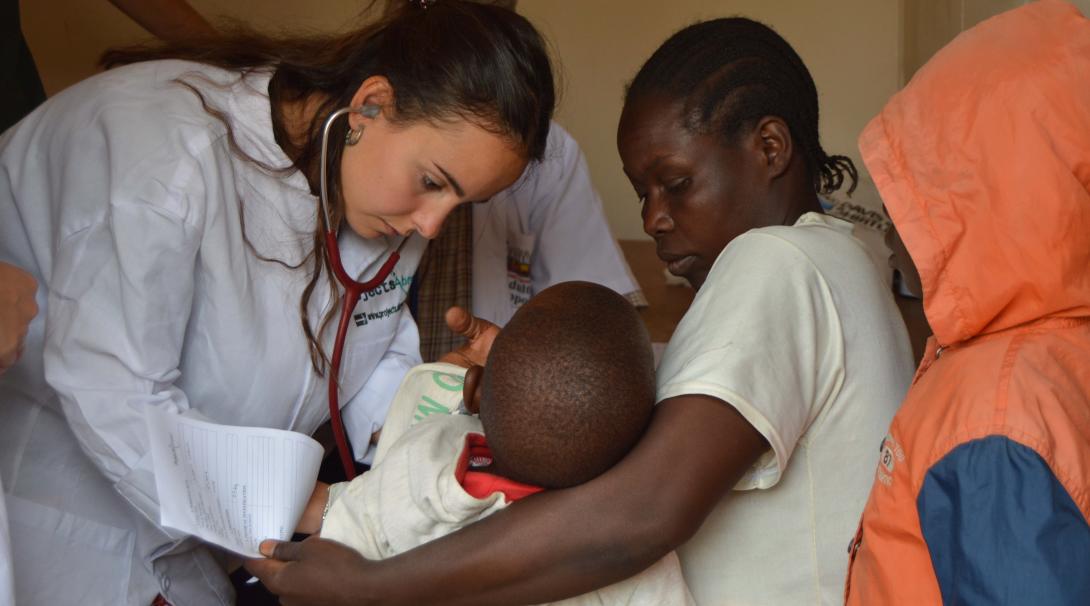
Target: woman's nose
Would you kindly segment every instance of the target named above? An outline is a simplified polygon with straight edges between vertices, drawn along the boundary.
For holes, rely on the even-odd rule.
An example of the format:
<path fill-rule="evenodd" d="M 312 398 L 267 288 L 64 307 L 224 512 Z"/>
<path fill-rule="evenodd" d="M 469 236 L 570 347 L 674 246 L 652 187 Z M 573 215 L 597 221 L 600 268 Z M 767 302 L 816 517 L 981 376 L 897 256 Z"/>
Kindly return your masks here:
<path fill-rule="evenodd" d="M 667 232 L 672 230 L 674 226 L 672 219 L 667 211 L 666 205 L 656 196 L 648 194 L 642 206 L 641 213 L 643 220 L 643 228 L 646 233 L 653 237 Z"/>
<path fill-rule="evenodd" d="M 414 229 L 424 237 L 428 239 L 433 239 L 438 236 L 443 224 L 452 211 L 458 205 L 450 206 L 445 206 L 419 210 L 413 217 L 413 223 Z"/>

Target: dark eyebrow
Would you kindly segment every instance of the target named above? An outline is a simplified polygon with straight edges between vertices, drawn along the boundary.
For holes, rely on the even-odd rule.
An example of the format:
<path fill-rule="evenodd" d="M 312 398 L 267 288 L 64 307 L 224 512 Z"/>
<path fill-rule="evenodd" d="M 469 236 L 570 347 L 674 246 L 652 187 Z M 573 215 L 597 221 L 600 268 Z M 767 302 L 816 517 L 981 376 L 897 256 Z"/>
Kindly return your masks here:
<path fill-rule="evenodd" d="M 651 162 L 647 168 L 649 170 L 653 170 L 657 168 L 663 161 L 673 158 L 676 154 L 665 153 L 667 154 L 660 154 L 654 157 Z"/>
<path fill-rule="evenodd" d="M 454 190 L 460 198 L 464 198 L 466 194 L 456 179 L 438 164 L 433 162 L 434 166 L 438 169 L 449 182 Z"/>
<path fill-rule="evenodd" d="M 643 169 L 640 174 L 646 174 L 653 171 L 664 161 L 673 158 L 675 154 L 659 154 L 651 159 Z M 638 181 L 637 177 L 628 172 L 627 168 L 622 164 L 622 171 L 630 181 Z"/>

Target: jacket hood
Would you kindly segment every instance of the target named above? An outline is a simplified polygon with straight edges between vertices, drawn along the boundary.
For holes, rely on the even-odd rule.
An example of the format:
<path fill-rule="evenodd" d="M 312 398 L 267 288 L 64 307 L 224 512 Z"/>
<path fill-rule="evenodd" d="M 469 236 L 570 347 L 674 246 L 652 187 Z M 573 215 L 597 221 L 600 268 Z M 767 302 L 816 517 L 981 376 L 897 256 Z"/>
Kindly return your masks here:
<path fill-rule="evenodd" d="M 866 127 L 859 141 L 863 159 L 922 279 L 925 313 L 939 343 L 944 346 L 1042 319 L 1090 316 L 1090 22 L 1071 5 L 1057 0 L 1041 0 L 988 20 L 961 34 L 924 66 Z"/>

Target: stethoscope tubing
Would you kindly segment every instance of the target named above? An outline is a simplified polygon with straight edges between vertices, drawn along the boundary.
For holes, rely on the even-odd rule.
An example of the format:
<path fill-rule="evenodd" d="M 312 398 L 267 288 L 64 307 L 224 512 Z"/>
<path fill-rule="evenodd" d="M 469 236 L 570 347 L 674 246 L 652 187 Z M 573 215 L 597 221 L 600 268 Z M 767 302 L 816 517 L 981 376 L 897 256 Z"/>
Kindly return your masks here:
<path fill-rule="evenodd" d="M 339 404 L 339 373 L 345 339 L 353 312 L 363 293 L 373 289 L 385 282 L 400 259 L 400 252 L 410 238 L 405 236 L 372 279 L 361 283 L 352 279 L 344 269 L 340 256 L 336 233 L 329 210 L 327 173 L 328 155 L 328 140 L 330 128 L 336 119 L 349 113 L 361 113 L 357 108 L 346 107 L 335 111 L 326 119 L 323 129 L 321 152 L 320 183 L 320 204 L 329 264 L 336 279 L 345 289 L 337 332 L 330 362 L 328 386 L 328 400 L 331 424 L 342 467 L 349 481 L 356 476 L 354 457 L 344 426 Z"/>
<path fill-rule="evenodd" d="M 387 279 L 400 259 L 400 251 L 409 238 L 405 237 L 399 245 L 390 255 L 372 279 L 362 283 L 349 279 L 347 283 L 341 282 L 345 289 L 341 312 L 329 371 L 328 396 L 331 423 L 338 451 L 346 477 L 350 480 L 356 476 L 354 460 L 348 438 L 345 431 L 339 404 L 339 373 L 344 344 L 348 327 L 355 307 L 363 293 L 379 286 Z M 332 260 L 337 243 L 335 234 L 326 233 L 326 244 Z M 335 264 L 340 267 L 339 258 Z M 343 266 L 340 271 L 344 273 Z"/>

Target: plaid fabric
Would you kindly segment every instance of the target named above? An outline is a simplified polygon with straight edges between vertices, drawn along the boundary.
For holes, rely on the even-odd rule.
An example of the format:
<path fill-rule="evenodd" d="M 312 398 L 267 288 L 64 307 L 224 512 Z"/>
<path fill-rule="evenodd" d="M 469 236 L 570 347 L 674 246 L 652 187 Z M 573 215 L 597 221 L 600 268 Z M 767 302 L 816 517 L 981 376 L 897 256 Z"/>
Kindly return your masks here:
<path fill-rule="evenodd" d="M 472 243 L 473 225 L 471 204 L 461 204 L 449 215 L 438 237 L 430 243 L 419 265 L 416 276 L 417 288 L 416 312 L 415 319 L 419 328 L 421 343 L 421 354 L 424 362 L 434 362 L 442 355 L 464 344 L 465 338 L 454 334 L 447 328 L 444 318 L 445 311 L 455 305 L 470 309 L 472 278 Z"/>

